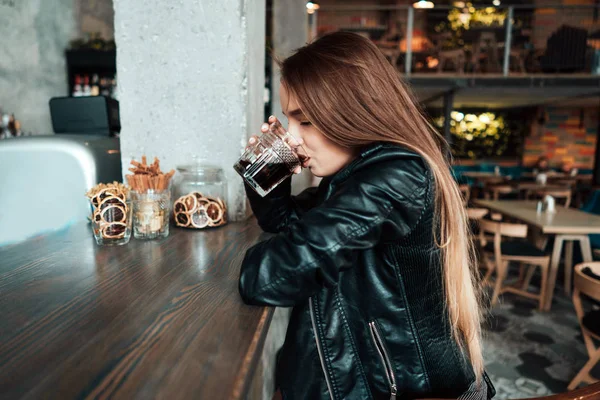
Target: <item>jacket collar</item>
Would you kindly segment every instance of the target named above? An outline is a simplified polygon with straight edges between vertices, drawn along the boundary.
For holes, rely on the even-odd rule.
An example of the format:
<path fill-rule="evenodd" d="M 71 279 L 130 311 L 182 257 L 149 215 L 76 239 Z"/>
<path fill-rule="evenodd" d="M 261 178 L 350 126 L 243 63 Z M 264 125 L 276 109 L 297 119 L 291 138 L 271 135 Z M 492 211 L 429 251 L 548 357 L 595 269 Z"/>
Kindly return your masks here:
<path fill-rule="evenodd" d="M 319 186 L 324 190 L 325 198 L 329 197 L 335 186 L 346 179 L 354 171 L 367 165 L 381 161 L 386 159 L 390 159 L 402 157 L 420 157 L 420 155 L 397 144 L 382 142 L 374 142 L 361 148 L 359 155 L 350 163 L 335 174 L 324 178 Z"/>

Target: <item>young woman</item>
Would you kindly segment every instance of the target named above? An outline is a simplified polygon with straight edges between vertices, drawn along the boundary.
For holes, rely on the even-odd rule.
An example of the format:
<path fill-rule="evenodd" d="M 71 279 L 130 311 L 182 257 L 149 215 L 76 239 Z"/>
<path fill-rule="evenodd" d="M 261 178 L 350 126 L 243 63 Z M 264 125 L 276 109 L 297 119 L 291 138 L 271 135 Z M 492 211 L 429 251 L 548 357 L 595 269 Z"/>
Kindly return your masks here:
<path fill-rule="evenodd" d="M 243 262 L 239 286 L 241 296 L 247 304 L 294 307 L 277 368 L 277 382 L 284 399 L 320 399 L 449 398 L 488 399 L 494 391 L 483 371 L 480 324 L 481 317 L 472 249 L 460 193 L 452 177 L 445 155 L 447 150 L 442 139 L 428 123 L 400 79 L 398 73 L 371 42 L 355 34 L 338 32 L 324 37 L 300 49 L 281 64 L 281 103 L 288 120 L 288 130 L 300 141 L 310 158 L 302 165 L 323 179 L 318 188 L 309 189 L 298 196 L 291 196 L 289 179 L 263 199 L 248 187 L 247 192 L 253 210 L 263 230 L 277 234 L 249 249 Z M 269 123 L 279 123 L 272 117 Z"/>
<path fill-rule="evenodd" d="M 536 173 L 545 173 L 549 171 L 550 171 L 549 162 L 547 157 L 543 156 L 541 156 L 537 161 L 534 167 L 535 174 Z"/>

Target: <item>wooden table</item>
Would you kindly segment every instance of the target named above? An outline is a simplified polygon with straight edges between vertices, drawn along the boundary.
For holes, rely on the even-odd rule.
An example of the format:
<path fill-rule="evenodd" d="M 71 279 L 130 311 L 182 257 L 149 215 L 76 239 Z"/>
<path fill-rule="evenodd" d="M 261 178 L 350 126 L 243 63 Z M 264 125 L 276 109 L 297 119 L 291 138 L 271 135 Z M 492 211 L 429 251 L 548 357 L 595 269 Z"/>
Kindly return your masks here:
<path fill-rule="evenodd" d="M 561 172 L 552 171 L 548 172 L 545 172 L 548 180 L 567 179 L 573 179 L 579 181 L 583 181 L 583 182 L 592 180 L 593 176 L 592 174 L 578 174 L 574 176 Z M 521 174 L 521 178 L 526 178 L 535 179 L 539 173 L 526 172 Z"/>
<path fill-rule="evenodd" d="M 562 246 L 566 241 L 565 256 L 565 289 L 570 290 L 572 269 L 573 241 L 579 241 L 584 262 L 589 262 L 593 261 L 591 248 L 588 234 L 600 233 L 600 216 L 573 209 L 566 209 L 558 206 L 555 213 L 537 213 L 536 209 L 537 201 L 517 201 L 503 200 L 497 201 L 475 200 L 477 205 L 500 213 L 507 216 L 520 220 L 529 225 L 539 228 L 543 234 L 555 236 L 549 278 L 548 293 L 544 309 L 549 310 L 551 306 L 552 298 L 555 285 L 557 272 L 562 252 Z"/>
<path fill-rule="evenodd" d="M 234 399 L 251 398 L 254 390 L 261 396 L 262 388 L 252 383 L 274 309 L 243 305 L 238 292 L 239 269 L 246 249 L 256 242 L 262 232 L 253 219 L 211 230 L 197 231 L 173 228 L 169 237 L 159 241 L 131 241 L 128 245 L 117 247 L 100 247 L 95 244 L 89 225 L 76 225 L 62 232 L 30 240 L 22 244 L 0 248 L 0 393 L 2 398 L 53 399 L 153 399 Z"/>
<path fill-rule="evenodd" d="M 537 191 L 556 191 L 571 190 L 569 186 L 564 185 L 552 184 L 548 184 L 544 185 L 533 182 L 520 182 L 515 185 L 518 190 L 525 190 L 534 192 Z"/>

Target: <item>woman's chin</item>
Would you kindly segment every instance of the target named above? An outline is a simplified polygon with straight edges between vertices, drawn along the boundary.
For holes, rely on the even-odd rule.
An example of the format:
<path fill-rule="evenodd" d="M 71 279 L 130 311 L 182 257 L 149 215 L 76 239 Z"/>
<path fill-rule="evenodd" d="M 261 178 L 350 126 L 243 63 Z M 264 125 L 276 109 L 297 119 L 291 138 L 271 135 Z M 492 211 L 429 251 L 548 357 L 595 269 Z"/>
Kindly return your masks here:
<path fill-rule="evenodd" d="M 312 175 L 316 177 L 321 178 L 323 177 L 319 172 L 318 168 L 316 169 L 311 166 L 306 167 L 308 168 Z"/>

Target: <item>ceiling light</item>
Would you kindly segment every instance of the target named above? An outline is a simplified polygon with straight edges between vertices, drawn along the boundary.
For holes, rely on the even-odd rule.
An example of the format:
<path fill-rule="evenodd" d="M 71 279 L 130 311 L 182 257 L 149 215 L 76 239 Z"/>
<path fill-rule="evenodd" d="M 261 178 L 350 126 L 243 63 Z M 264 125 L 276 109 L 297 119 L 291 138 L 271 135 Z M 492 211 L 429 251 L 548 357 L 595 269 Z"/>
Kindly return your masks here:
<path fill-rule="evenodd" d="M 501 5 L 501 1 L 499 0 L 493 0 L 493 5 L 495 6 L 499 6 Z"/>
<path fill-rule="evenodd" d="M 434 4 L 432 1 L 420 0 L 413 3 L 413 7 L 415 8 L 422 9 L 429 9 L 434 8 Z"/>
<path fill-rule="evenodd" d="M 306 7 L 309 12 L 312 10 L 312 11 L 317 10 L 320 8 L 320 5 L 316 3 L 312 2 L 307 2 Z"/>

